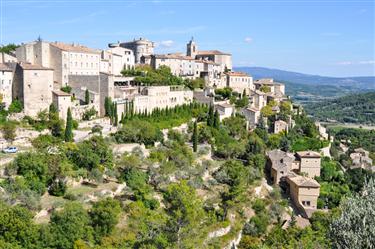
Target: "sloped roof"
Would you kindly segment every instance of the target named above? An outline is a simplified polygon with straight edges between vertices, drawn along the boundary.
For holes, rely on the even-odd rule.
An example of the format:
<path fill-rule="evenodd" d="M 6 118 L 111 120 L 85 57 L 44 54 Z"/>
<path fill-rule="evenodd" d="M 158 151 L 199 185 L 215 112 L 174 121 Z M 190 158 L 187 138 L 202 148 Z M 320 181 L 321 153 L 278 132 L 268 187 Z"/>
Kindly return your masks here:
<path fill-rule="evenodd" d="M 320 186 L 320 184 L 315 180 L 311 178 L 299 175 L 297 175 L 293 173 L 294 174 L 290 174 L 287 176 L 289 181 L 290 181 L 296 184 L 297 186 L 302 187 L 306 187 L 319 188 Z"/>
<path fill-rule="evenodd" d="M 299 157 L 304 158 L 306 157 L 311 158 L 319 158 L 321 157 L 320 153 L 313 151 L 300 151 L 296 153 Z"/>
<path fill-rule="evenodd" d="M 285 152 L 278 149 L 276 149 L 267 152 L 267 155 L 270 160 L 272 164 L 272 168 L 277 170 L 283 168 L 288 167 L 289 163 L 291 166 L 291 164 L 295 159 L 294 155 L 290 153 Z"/>
<path fill-rule="evenodd" d="M 205 51 L 198 51 L 198 53 L 196 54 L 201 55 L 231 55 L 230 53 L 226 53 L 218 50 L 207 50 Z"/>
<path fill-rule="evenodd" d="M 19 63 L 20 67 L 24 70 L 53 70 L 52 68 L 42 67 L 44 66 L 34 64 L 26 63 L 23 62 Z"/>
<path fill-rule="evenodd" d="M 99 54 L 100 52 L 100 51 L 93 49 L 87 47 L 82 45 L 76 44 L 70 44 L 59 42 L 51 42 L 50 45 L 51 45 L 62 50 L 70 52 L 90 53 L 95 54 Z"/>
<path fill-rule="evenodd" d="M 225 72 L 226 75 L 231 76 L 236 76 L 245 77 L 249 77 L 251 76 L 246 73 L 242 72 L 235 72 L 229 71 L 231 72 Z"/>

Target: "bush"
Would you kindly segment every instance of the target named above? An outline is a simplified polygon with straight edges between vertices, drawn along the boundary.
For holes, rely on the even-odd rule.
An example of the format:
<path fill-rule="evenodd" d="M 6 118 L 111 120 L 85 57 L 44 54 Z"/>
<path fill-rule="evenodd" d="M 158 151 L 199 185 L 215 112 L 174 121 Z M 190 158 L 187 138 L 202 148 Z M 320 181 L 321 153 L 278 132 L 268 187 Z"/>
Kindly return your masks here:
<path fill-rule="evenodd" d="M 261 199 L 257 199 L 253 202 L 252 207 L 256 214 L 260 214 L 261 213 L 265 210 L 266 206 L 265 202 Z"/>
<path fill-rule="evenodd" d="M 51 185 L 50 185 L 48 190 L 49 194 L 56 196 L 63 196 L 65 193 L 67 188 L 66 184 L 63 180 L 57 179 L 53 181 Z"/>
<path fill-rule="evenodd" d="M 23 106 L 22 102 L 16 99 L 14 100 L 13 100 L 8 109 L 9 113 L 18 113 L 22 112 L 23 108 Z"/>

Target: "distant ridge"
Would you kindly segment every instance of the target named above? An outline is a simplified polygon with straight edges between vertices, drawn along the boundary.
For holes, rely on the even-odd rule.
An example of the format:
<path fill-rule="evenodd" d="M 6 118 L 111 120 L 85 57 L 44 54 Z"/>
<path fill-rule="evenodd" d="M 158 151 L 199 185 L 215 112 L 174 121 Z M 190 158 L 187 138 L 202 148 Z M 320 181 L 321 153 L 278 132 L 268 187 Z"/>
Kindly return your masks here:
<path fill-rule="evenodd" d="M 348 87 L 360 89 L 365 90 L 375 90 L 375 76 L 351 77 L 330 77 L 317 75 L 313 75 L 294 72 L 268 68 L 262 67 L 235 67 L 234 70 L 239 71 L 245 72 L 251 74 L 255 79 L 267 77 L 276 79 L 276 80 L 289 82 L 298 84 L 321 85 L 331 85 Z"/>

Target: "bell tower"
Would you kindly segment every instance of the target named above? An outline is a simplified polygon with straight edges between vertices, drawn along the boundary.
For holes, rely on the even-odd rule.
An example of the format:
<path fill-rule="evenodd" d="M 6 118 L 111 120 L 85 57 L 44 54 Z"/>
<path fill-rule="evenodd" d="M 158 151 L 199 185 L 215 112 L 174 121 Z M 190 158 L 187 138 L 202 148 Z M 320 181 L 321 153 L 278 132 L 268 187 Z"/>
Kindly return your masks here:
<path fill-rule="evenodd" d="M 187 56 L 189 56 L 195 58 L 197 54 L 198 50 L 198 48 L 195 42 L 194 43 L 194 39 L 193 36 L 187 45 L 187 54 L 186 52 Z"/>

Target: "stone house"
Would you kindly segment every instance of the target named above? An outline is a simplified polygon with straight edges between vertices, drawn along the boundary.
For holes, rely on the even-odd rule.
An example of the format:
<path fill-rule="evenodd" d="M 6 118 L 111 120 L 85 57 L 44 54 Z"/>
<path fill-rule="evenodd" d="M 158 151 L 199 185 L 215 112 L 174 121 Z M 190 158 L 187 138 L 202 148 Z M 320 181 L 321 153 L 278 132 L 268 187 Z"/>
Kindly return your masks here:
<path fill-rule="evenodd" d="M 25 115 L 35 117 L 39 111 L 48 110 L 49 106 L 52 102 L 53 78 L 53 69 L 44 67 L 39 65 L 25 63 L 21 63 L 17 64 L 15 69 L 13 86 L 12 93 L 14 99 L 16 98 L 20 100 L 23 104 L 24 109 L 23 110 Z"/>
<path fill-rule="evenodd" d="M 320 176 L 321 164 L 321 156 L 318 152 L 312 151 L 301 151 L 296 153 L 296 159 L 299 164 L 299 173 L 304 173 L 308 176 L 312 178 L 316 176 Z"/>
<path fill-rule="evenodd" d="M 246 94 L 250 94 L 250 90 L 254 90 L 253 82 L 253 78 L 249 75 L 245 73 L 239 72 L 225 72 L 226 78 L 227 87 L 229 87 L 233 89 L 233 91 L 235 91 L 241 94 L 242 94 L 245 89 Z"/>
<path fill-rule="evenodd" d="M 7 63 L 0 63 L 0 99 L 1 99 L 0 103 L 3 107 L 8 108 L 12 101 L 12 92 L 13 74 L 13 70 L 11 66 Z"/>
<path fill-rule="evenodd" d="M 219 115 L 219 117 L 220 121 L 221 121 L 226 118 L 231 117 L 234 112 L 234 107 L 231 105 L 227 103 L 218 103 L 220 104 L 215 104 L 214 109 L 218 111 Z"/>
<path fill-rule="evenodd" d="M 274 134 L 277 134 L 281 132 L 288 132 L 288 127 L 289 129 L 288 123 L 282 120 L 276 120 L 274 123 Z"/>
<path fill-rule="evenodd" d="M 64 120 L 66 121 L 68 108 L 72 108 L 72 98 L 71 94 L 64 92 L 60 90 L 54 90 L 53 92 L 52 90 L 53 102 L 53 103 L 57 109 L 59 114 L 59 117 Z"/>
<path fill-rule="evenodd" d="M 272 150 L 267 152 L 268 161 L 267 166 L 268 172 L 269 172 L 272 183 L 277 184 L 280 182 L 280 179 L 288 175 L 289 172 L 296 168 L 295 163 L 295 156 L 291 153 L 285 152 L 278 149 L 276 150 Z"/>
<path fill-rule="evenodd" d="M 290 173 L 286 178 L 289 188 L 289 193 L 292 200 L 296 207 L 300 209 L 306 217 L 310 218 L 313 213 L 317 208 L 317 201 L 319 196 L 320 190 L 320 184 L 315 180 L 311 178 L 295 174 L 296 173 Z"/>

